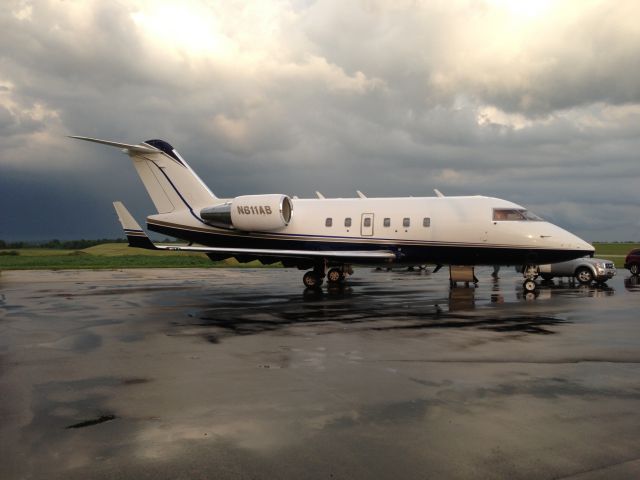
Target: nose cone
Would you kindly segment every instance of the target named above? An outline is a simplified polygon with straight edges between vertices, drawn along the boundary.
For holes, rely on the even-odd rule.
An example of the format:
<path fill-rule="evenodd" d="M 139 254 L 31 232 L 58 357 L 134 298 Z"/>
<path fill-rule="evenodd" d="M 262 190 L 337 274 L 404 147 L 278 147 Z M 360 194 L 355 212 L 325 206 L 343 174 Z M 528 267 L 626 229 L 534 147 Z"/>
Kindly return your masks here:
<path fill-rule="evenodd" d="M 589 255 L 593 256 L 595 252 L 595 248 L 592 245 L 578 237 L 574 235 L 574 237 L 576 244 L 576 250 L 585 250 Z"/>
<path fill-rule="evenodd" d="M 577 236 L 559 227 L 555 227 L 559 230 L 559 234 L 556 240 L 560 242 L 560 247 L 576 250 L 583 251 L 587 254 L 592 254 L 596 251 L 593 246 L 584 240 Z"/>
<path fill-rule="evenodd" d="M 577 258 L 588 255 L 594 256 L 595 248 L 590 244 L 579 237 L 553 224 L 549 224 L 548 233 L 540 236 L 544 240 L 548 247 L 554 248 L 566 252 L 568 259 Z"/>

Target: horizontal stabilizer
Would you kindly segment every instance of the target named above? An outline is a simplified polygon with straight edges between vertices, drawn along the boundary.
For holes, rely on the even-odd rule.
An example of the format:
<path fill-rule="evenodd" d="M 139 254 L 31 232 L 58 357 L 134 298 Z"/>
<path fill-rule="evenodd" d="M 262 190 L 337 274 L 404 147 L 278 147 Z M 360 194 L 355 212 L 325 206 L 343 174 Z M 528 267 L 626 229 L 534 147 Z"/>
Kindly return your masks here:
<path fill-rule="evenodd" d="M 138 248 L 153 249 L 153 250 L 157 249 L 143 230 L 126 208 L 122 202 L 116 201 L 113 204 L 120 222 L 124 230 L 128 240 L 129 246 Z"/>
<path fill-rule="evenodd" d="M 132 152 L 143 153 L 157 153 L 160 151 L 158 149 L 147 146 L 141 145 L 135 145 L 122 143 L 111 141 L 92 138 L 88 137 L 78 136 L 68 136 L 72 138 L 92 142 L 120 148 L 128 150 Z"/>

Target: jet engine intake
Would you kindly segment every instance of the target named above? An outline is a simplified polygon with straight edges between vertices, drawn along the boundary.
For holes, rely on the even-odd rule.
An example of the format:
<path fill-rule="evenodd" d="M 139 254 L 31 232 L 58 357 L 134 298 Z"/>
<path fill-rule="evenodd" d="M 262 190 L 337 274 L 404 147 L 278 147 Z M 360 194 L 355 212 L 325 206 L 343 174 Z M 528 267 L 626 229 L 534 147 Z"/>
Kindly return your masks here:
<path fill-rule="evenodd" d="M 226 228 L 232 228 L 244 231 L 253 231 L 257 232 L 278 230 L 288 225 L 291 219 L 293 207 L 291 199 L 287 195 L 277 194 L 267 194 L 263 195 L 252 195 L 240 196 L 222 204 L 204 208 L 199 212 L 202 219 L 215 226 Z"/>

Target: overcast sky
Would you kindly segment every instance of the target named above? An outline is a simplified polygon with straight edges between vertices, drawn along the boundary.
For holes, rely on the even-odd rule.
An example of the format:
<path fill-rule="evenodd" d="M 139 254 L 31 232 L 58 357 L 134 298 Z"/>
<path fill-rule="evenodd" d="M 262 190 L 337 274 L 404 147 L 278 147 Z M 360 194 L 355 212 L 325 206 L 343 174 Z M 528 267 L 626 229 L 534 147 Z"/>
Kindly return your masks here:
<path fill-rule="evenodd" d="M 512 200 L 588 240 L 640 240 L 640 2 L 636 0 L 589 1 L 509 0 L 272 1 L 54 0 L 5 0 L 0 11 L 0 240 L 122 236 L 110 202 L 121 199 L 141 221 L 154 210 L 128 158 L 115 149 L 68 139 L 66 135 L 82 135 L 133 143 L 159 137 L 171 143 L 219 197 L 256 193 L 282 193 L 310 198 L 316 189 L 328 196 L 350 197 L 358 188 L 370 196 L 431 196 L 435 187 L 448 195 L 489 195 Z"/>

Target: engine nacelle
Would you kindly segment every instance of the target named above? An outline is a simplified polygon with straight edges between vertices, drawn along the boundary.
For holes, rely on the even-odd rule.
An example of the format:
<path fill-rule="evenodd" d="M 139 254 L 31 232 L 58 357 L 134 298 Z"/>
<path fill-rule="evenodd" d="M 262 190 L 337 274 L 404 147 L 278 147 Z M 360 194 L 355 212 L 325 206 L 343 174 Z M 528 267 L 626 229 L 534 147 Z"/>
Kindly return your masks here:
<path fill-rule="evenodd" d="M 228 228 L 232 227 L 239 230 L 260 232 L 277 230 L 288 225 L 291 219 L 293 207 L 291 200 L 288 196 L 280 194 L 267 194 L 265 195 L 253 195 L 239 196 L 226 203 L 202 209 L 200 213 L 200 217 L 213 225 Z"/>

